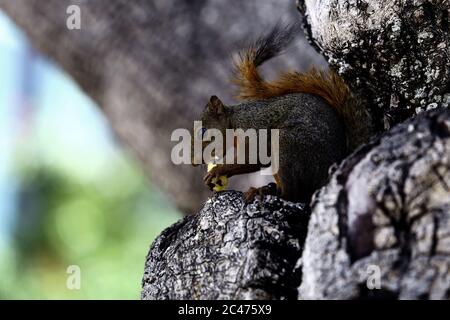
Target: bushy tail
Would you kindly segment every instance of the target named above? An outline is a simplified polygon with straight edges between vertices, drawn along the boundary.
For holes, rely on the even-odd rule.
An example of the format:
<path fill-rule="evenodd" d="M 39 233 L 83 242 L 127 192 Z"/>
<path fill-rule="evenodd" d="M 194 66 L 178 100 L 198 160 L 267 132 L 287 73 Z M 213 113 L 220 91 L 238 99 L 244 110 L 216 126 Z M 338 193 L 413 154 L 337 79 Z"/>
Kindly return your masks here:
<path fill-rule="evenodd" d="M 266 61 L 280 54 L 293 40 L 296 29 L 296 25 L 286 26 L 282 27 L 279 23 L 272 30 L 269 34 L 259 39 L 250 46 L 239 53 L 239 57 L 235 64 L 235 77 L 234 82 L 238 85 L 239 89 L 238 98 L 245 100 L 252 100 L 266 98 L 276 96 L 270 83 L 267 83 L 261 76 L 257 68 Z"/>
<path fill-rule="evenodd" d="M 347 130 L 350 150 L 372 135 L 371 120 L 369 113 L 352 95 L 349 89 L 340 76 L 332 71 L 319 71 L 313 68 L 309 72 L 302 73 L 294 71 L 283 73 L 276 79 L 272 81 L 264 81 L 257 68 L 268 60 L 280 54 L 292 41 L 298 29 L 298 24 L 284 27 L 278 25 L 267 35 L 259 39 L 252 45 L 239 54 L 239 59 L 235 63 L 235 77 L 234 81 L 239 87 L 237 98 L 243 100 L 255 100 L 266 99 L 294 93 L 306 93 L 318 95 L 337 111 L 343 120 Z"/>

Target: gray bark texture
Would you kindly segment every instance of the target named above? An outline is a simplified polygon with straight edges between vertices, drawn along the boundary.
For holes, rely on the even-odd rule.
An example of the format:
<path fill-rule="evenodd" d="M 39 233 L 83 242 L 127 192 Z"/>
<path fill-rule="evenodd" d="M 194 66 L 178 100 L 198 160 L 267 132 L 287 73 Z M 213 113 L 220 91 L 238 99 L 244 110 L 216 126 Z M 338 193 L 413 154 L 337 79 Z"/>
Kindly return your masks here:
<path fill-rule="evenodd" d="M 276 197 L 267 196 L 261 201 L 257 200 L 249 205 L 245 205 L 242 192 L 225 191 L 217 194 L 206 202 L 203 208 L 195 215 L 190 215 L 164 231 L 153 244 L 148 255 L 143 280 L 142 299 L 284 299 L 297 297 L 297 288 L 300 283 L 301 271 L 297 263 L 302 251 L 309 214 L 304 205 L 287 202 Z"/>
<path fill-rule="evenodd" d="M 260 1 L 182 0 L 135 1 L 121 0 L 0 0 L 0 6 L 26 33 L 33 45 L 63 68 L 99 106 L 119 138 L 141 162 L 144 170 L 155 184 L 159 187 L 182 212 L 191 213 L 199 209 L 209 193 L 202 181 L 203 168 L 193 168 L 188 165 L 174 165 L 170 159 L 171 149 L 176 144 L 169 139 L 173 130 L 179 128 L 192 129 L 194 120 L 203 109 L 211 95 L 216 94 L 229 104 L 235 92 L 231 80 L 231 54 L 235 53 L 275 24 L 281 18 L 288 22 L 298 19 L 294 2 L 271 0 Z M 289 55 L 283 55 L 264 70 L 271 77 L 280 69 L 307 69 L 311 64 L 324 65 L 324 60 L 308 44 L 301 35 Z M 66 25 L 68 15 L 66 11 L 69 5 L 79 5 L 81 12 L 81 30 L 69 30 Z M 257 174 L 245 179 L 234 178 L 231 187 L 243 189 L 253 185 L 261 185 L 264 181 Z"/>
<path fill-rule="evenodd" d="M 298 6 L 301 12 L 305 13 L 305 28 L 311 42 L 326 58 L 332 68 L 336 70 L 348 83 L 354 93 L 365 99 L 375 115 L 380 128 L 388 128 L 419 112 L 441 106 L 448 107 L 450 103 L 450 53 L 449 20 L 450 0 L 298 0 Z"/>

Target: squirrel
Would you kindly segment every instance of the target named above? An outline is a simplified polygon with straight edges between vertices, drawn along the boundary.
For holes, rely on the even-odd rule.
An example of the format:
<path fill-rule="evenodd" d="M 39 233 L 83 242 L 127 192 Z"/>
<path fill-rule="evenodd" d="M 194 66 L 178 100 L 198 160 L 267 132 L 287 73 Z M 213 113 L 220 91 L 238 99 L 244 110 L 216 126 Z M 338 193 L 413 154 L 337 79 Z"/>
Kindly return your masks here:
<path fill-rule="evenodd" d="M 239 88 L 238 98 L 244 102 L 234 105 L 226 105 L 216 96 L 211 97 L 200 117 L 202 123 L 201 134 L 208 129 L 215 128 L 225 134 L 225 129 L 279 129 L 279 171 L 273 176 L 277 185 L 272 184 L 261 188 L 250 188 L 245 194 L 246 203 L 251 202 L 256 195 L 273 194 L 290 201 L 299 202 L 309 202 L 314 192 L 326 182 L 330 166 L 340 161 L 358 146 L 368 140 L 374 132 L 370 114 L 361 102 L 353 95 L 343 80 L 333 71 L 319 71 L 313 68 L 309 71 L 304 73 L 293 71 L 281 74 L 277 79 L 270 81 L 264 80 L 257 69 L 260 65 L 281 53 L 293 40 L 297 27 L 276 25 L 273 30 L 240 53 L 235 65 L 235 82 Z M 229 177 L 258 171 L 265 167 L 260 163 L 254 164 L 218 164 L 204 176 L 204 182 L 212 191 L 215 181 L 220 181 L 221 176 Z M 203 150 L 209 143 L 203 142 Z M 247 153 L 247 146 L 235 146 L 244 147 Z"/>

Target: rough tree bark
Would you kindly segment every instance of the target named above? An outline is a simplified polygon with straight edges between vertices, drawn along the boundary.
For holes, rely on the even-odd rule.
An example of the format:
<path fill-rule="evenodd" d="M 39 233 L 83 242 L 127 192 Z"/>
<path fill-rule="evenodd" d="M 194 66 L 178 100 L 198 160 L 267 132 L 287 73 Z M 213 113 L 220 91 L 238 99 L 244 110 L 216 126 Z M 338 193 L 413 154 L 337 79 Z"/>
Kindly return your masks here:
<path fill-rule="evenodd" d="M 312 204 L 312 212 L 303 257 L 303 276 L 299 297 L 310 299 L 348 299 L 361 298 L 450 299 L 450 110 L 440 109 L 426 112 L 394 128 L 383 136 L 366 145 L 344 161 L 333 175 L 328 185 L 319 192 Z M 371 279 L 379 274 L 380 289 L 370 291 Z"/>
<path fill-rule="evenodd" d="M 199 208 L 209 193 L 201 181 L 203 167 L 195 169 L 187 165 L 175 166 L 170 160 L 170 153 L 174 143 L 170 141 L 171 132 L 177 128 L 192 128 L 194 119 L 205 105 L 209 96 L 215 94 L 223 97 L 225 102 L 230 102 L 234 90 L 230 82 L 231 61 L 230 55 L 247 43 L 244 39 L 255 37 L 282 18 L 289 21 L 296 18 L 295 3 L 266 0 L 263 4 L 246 1 L 197 0 L 129 1 L 125 0 L 103 1 L 71 0 L 0 0 L 0 7 L 24 30 L 35 47 L 59 64 L 98 104 L 118 136 L 142 162 L 143 168 L 151 178 L 183 212 L 191 213 Z M 282 56 L 268 73 L 273 75 L 276 68 L 307 68 L 311 63 L 324 65 L 324 60 L 313 51 L 302 36 L 291 54 Z M 68 5 L 80 5 L 81 13 L 81 30 L 69 30 L 66 26 Z M 261 184 L 258 175 L 253 175 L 253 184 Z M 244 187 L 241 180 L 235 187 Z"/>
<path fill-rule="evenodd" d="M 305 28 L 311 42 L 326 58 L 332 68 L 338 71 L 351 87 L 353 92 L 365 99 L 378 119 L 378 126 L 388 128 L 419 112 L 440 106 L 448 107 L 450 103 L 450 57 L 449 16 L 450 0 L 444 0 L 297 0 L 299 10 L 305 14 Z"/>
<path fill-rule="evenodd" d="M 301 271 L 297 263 L 302 251 L 309 214 L 304 205 L 291 203 L 269 196 L 248 206 L 244 205 L 242 192 L 224 191 L 209 200 L 198 214 L 188 216 L 163 232 L 153 244 L 148 256 L 143 281 L 142 299 L 276 299 L 297 298 L 297 288 L 300 283 Z"/>

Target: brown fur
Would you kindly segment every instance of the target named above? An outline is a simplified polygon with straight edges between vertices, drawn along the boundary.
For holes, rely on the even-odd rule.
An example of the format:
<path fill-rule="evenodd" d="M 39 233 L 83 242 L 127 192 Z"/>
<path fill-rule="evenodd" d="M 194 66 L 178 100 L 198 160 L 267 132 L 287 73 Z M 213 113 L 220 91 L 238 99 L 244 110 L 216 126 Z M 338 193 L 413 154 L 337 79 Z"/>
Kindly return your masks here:
<path fill-rule="evenodd" d="M 353 97 L 348 87 L 339 75 L 333 71 L 320 71 L 314 68 L 304 73 L 294 71 L 283 73 L 276 79 L 272 81 L 267 81 L 263 79 L 258 70 L 258 64 L 255 63 L 257 52 L 256 47 L 251 47 L 240 54 L 239 59 L 235 64 L 235 77 L 232 81 L 239 86 L 239 92 L 237 98 L 241 100 L 256 100 L 267 99 L 293 93 L 304 93 L 316 95 L 322 98 L 331 106 L 336 110 L 343 120 L 347 129 L 348 137 L 348 145 L 351 150 L 369 138 L 372 133 L 370 126 L 370 117 L 361 105 L 359 101 Z"/>
<path fill-rule="evenodd" d="M 259 73 L 257 66 L 254 63 L 254 49 L 250 48 L 245 52 L 240 55 L 239 61 L 235 64 L 236 74 L 234 81 L 240 89 L 237 98 L 243 100 L 253 100 L 266 99 L 294 93 L 308 93 L 320 96 L 329 104 L 338 109 L 346 103 L 350 96 L 350 92 L 347 86 L 341 78 L 334 71 L 319 71 L 314 68 L 304 73 L 294 71 L 281 74 L 277 79 L 269 82 L 263 79 Z"/>

